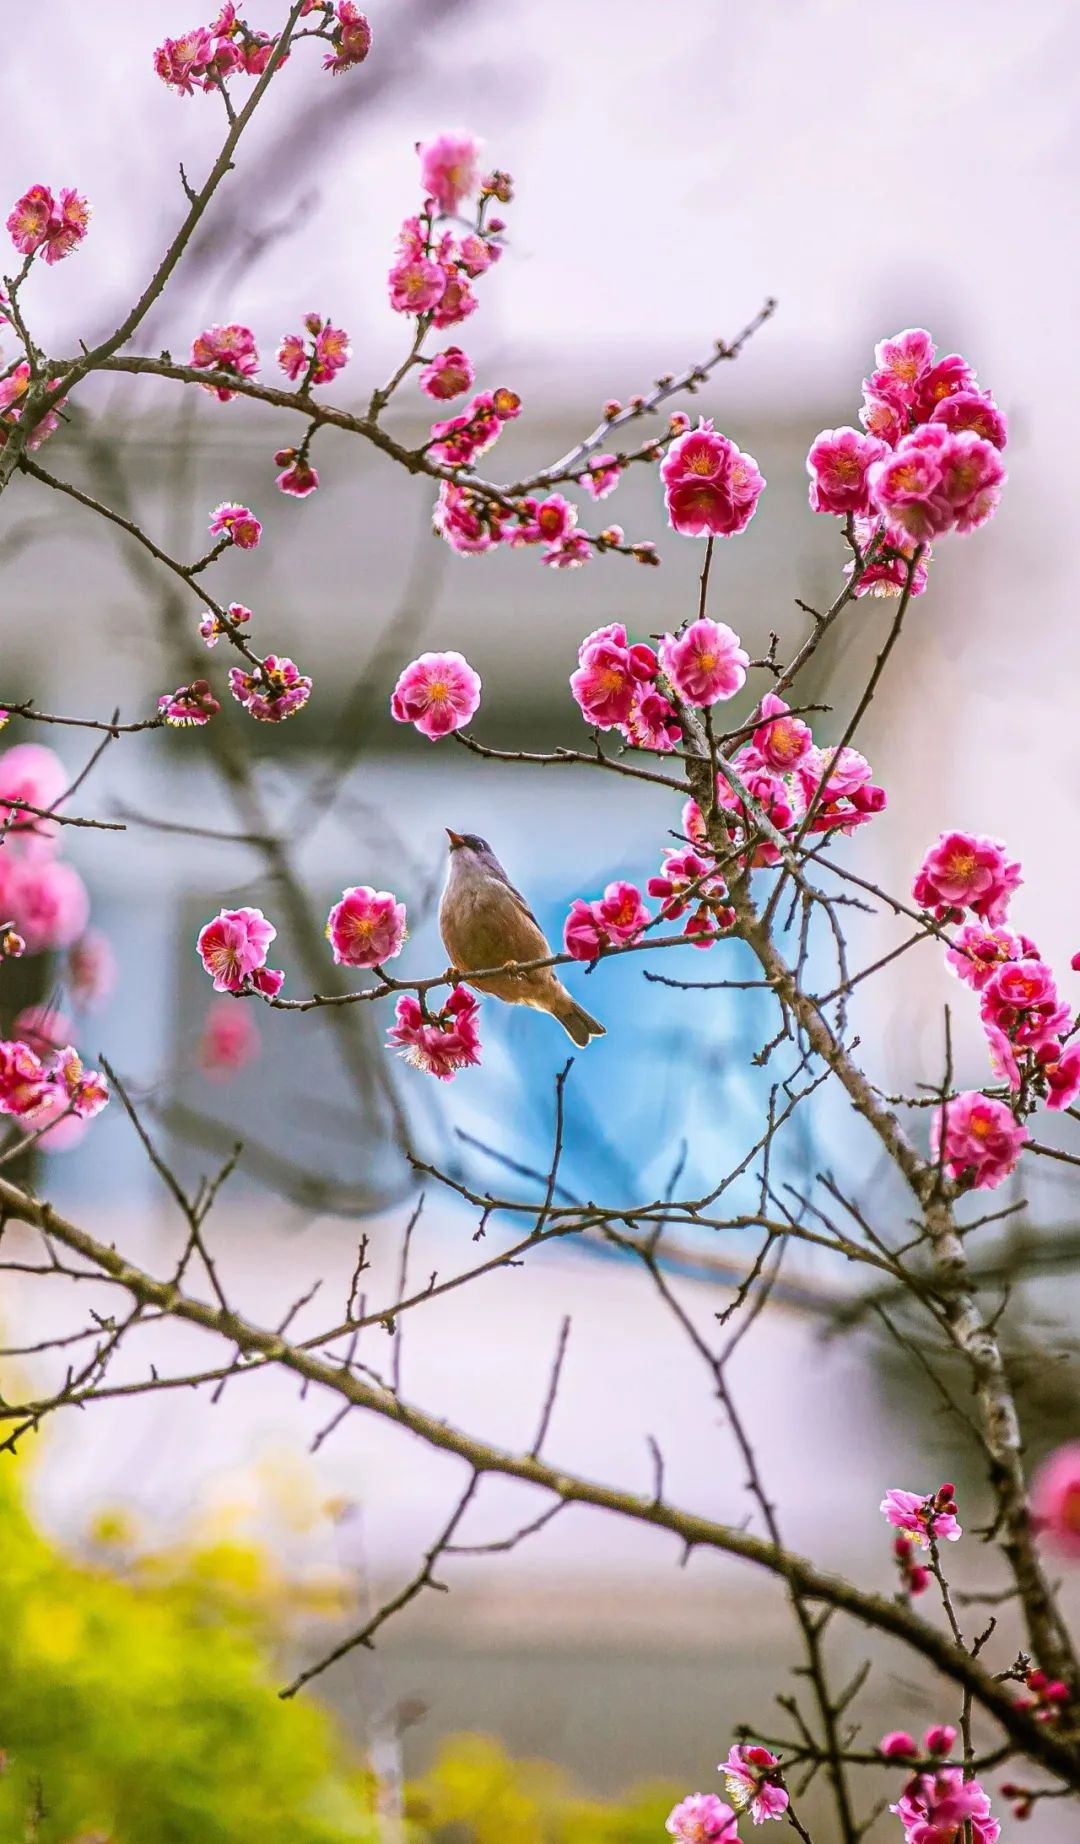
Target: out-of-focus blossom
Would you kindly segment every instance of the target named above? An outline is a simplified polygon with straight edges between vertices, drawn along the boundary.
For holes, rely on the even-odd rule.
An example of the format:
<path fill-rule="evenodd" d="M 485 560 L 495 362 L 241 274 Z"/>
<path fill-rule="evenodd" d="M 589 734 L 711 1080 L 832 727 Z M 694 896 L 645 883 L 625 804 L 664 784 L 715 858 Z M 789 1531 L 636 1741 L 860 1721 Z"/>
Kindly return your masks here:
<path fill-rule="evenodd" d="M 203 1072 L 215 1080 L 228 1080 L 255 1058 L 259 1051 L 261 1036 L 251 1007 L 223 997 L 212 1002 L 206 1013 L 198 1048 L 198 1061 Z"/>
<path fill-rule="evenodd" d="M 89 917 L 89 898 L 81 876 L 70 864 L 49 857 L 25 857 L 0 863 L 0 914 L 15 927 L 30 953 L 67 949 L 83 934 Z"/>
<path fill-rule="evenodd" d="M 677 1844 L 737 1844 L 737 1813 L 716 1795 L 698 1793 L 686 1797 L 674 1807 L 665 1822 L 665 1828 Z"/>
<path fill-rule="evenodd" d="M 992 1816 L 989 1798 L 977 1779 L 966 1780 L 960 1767 L 941 1767 L 934 1774 L 919 1774 L 910 1782 L 898 1802 L 889 1809 L 900 1818 L 904 1828 L 905 1844 L 959 1844 L 968 1833 L 973 1844 L 996 1844 L 1000 1836 L 1000 1825 Z"/>
<path fill-rule="evenodd" d="M 917 1753 L 917 1746 L 913 1737 L 907 1731 L 892 1731 L 884 1735 L 878 1745 L 878 1750 L 885 1758 L 904 1758 L 915 1757 Z"/>
<path fill-rule="evenodd" d="M 1031 1490 L 1031 1508 L 1038 1530 L 1048 1545 L 1060 1554 L 1075 1559 L 1080 1557 L 1080 1442 L 1074 1441 L 1061 1446 L 1044 1461 L 1035 1474 Z"/>
<path fill-rule="evenodd" d="M 964 1091 L 935 1113 L 931 1130 L 931 1145 L 935 1159 L 940 1154 L 947 1175 L 955 1181 L 965 1181 L 976 1189 L 993 1189 L 1014 1171 L 1029 1135 L 1005 1103 L 988 1097 L 977 1091 Z"/>
<path fill-rule="evenodd" d="M 108 938 L 99 930 L 91 928 L 86 930 L 67 950 L 66 983 L 71 1003 L 81 1010 L 92 1010 L 105 1001 L 113 990 L 116 979 L 116 960 Z"/>
<path fill-rule="evenodd" d="M 460 203 L 477 189 L 479 177 L 478 157 L 480 144 L 474 136 L 464 131 L 443 132 L 419 148 L 421 186 L 444 214 L 451 215 L 457 212 Z"/>
<path fill-rule="evenodd" d="M 621 469 L 614 454 L 602 454 L 590 458 L 587 471 L 581 476 L 581 483 L 594 500 L 598 501 L 608 496 L 617 486 L 621 477 Z"/>
<path fill-rule="evenodd" d="M 365 968 L 377 967 L 400 954 L 406 935 L 406 908 L 393 894 L 365 885 L 346 889 L 338 903 L 331 909 L 325 930 L 336 963 Z"/>
<path fill-rule="evenodd" d="M 27 1043 L 39 1057 L 69 1045 L 74 1034 L 74 1026 L 71 1019 L 54 1005 L 37 1004 L 24 1008 L 14 1019 L 13 1030 L 17 1038 Z"/>
<path fill-rule="evenodd" d="M 388 281 L 391 305 L 396 312 L 419 315 L 430 312 L 440 300 L 447 287 L 447 274 L 441 266 L 417 251 L 402 258 L 389 270 Z"/>
<path fill-rule="evenodd" d="M 444 653 L 425 652 L 407 666 L 398 679 L 391 698 L 391 713 L 398 722 L 410 723 L 431 740 L 437 740 L 466 725 L 479 709 L 482 680 L 459 652 L 449 651 Z"/>
<path fill-rule="evenodd" d="M 443 481 L 433 516 L 433 529 L 460 555 L 480 554 L 494 547 L 502 538 L 501 522 L 496 509 L 492 504 L 451 481 Z"/>
<path fill-rule="evenodd" d="M 724 1775 L 729 1798 L 738 1812 L 749 1810 L 754 1824 L 760 1824 L 771 1819 L 780 1820 L 788 1808 L 789 1796 L 783 1785 L 778 1759 L 771 1751 L 761 1745 L 733 1745 L 726 1761 L 719 1764 L 719 1771 Z"/>
<path fill-rule="evenodd" d="M 388 1047 L 399 1050 L 408 1063 L 442 1080 L 450 1080 L 462 1068 L 479 1063 L 481 1048 L 478 1027 L 479 1003 L 462 985 L 455 985 L 442 1009 L 433 1016 L 425 1012 L 419 1000 L 411 995 L 403 995 L 396 1002 L 395 1023 L 386 1036 Z"/>
<path fill-rule="evenodd" d="M 308 702 L 312 688 L 312 679 L 301 674 L 292 659 L 268 654 L 259 667 L 248 671 L 241 667 L 231 667 L 229 673 L 229 684 L 232 695 L 256 720 L 269 722 L 280 722 L 292 716 Z"/>
<path fill-rule="evenodd" d="M 50 811 L 59 804 L 67 790 L 70 778 L 56 754 L 48 746 L 22 742 L 0 753 L 0 826 L 4 831 L 4 855 L 47 856 L 57 849 L 60 832 L 59 824 L 54 820 L 24 811 L 9 803 L 24 802 L 27 807 Z"/>
<path fill-rule="evenodd" d="M 736 695 L 745 682 L 749 658 L 737 635 L 728 625 L 703 618 L 695 621 L 678 636 L 666 634 L 660 644 L 660 662 L 675 691 L 684 702 L 698 706 L 708 706 Z"/>

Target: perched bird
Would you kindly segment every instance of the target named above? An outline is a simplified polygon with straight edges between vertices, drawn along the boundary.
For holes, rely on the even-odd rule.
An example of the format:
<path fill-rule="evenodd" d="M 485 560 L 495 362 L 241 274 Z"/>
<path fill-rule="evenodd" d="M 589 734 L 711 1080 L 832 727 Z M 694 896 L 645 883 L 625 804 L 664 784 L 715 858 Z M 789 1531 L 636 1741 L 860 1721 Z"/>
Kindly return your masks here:
<path fill-rule="evenodd" d="M 439 908 L 440 933 L 453 967 L 461 973 L 542 959 L 552 951 L 537 921 L 485 840 L 474 834 L 463 835 L 447 828 L 449 847 L 448 873 Z M 577 1046 L 586 1046 L 592 1037 L 605 1034 L 605 1028 L 580 1007 L 558 977 L 555 967 L 519 973 L 508 971 L 469 982 L 507 1003 L 527 1005 L 555 1016 Z"/>

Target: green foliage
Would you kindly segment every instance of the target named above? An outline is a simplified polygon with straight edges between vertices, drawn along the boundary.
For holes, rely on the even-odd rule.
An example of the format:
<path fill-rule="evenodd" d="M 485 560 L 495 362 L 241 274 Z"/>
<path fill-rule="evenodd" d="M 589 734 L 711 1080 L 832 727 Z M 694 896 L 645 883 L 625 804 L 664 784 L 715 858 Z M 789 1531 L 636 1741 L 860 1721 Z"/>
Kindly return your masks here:
<path fill-rule="evenodd" d="M 8 1760 L 0 1785 L 0 1838 L 58 1844 L 94 1834 L 125 1844 L 376 1844 L 369 1779 L 340 1736 L 329 1714 L 310 1698 L 283 1702 L 239 1590 L 259 1564 L 238 1546 L 218 1545 L 213 1553 L 194 1558 L 163 1581 L 129 1580 L 64 1558 L 33 1526 L 20 1499 L 18 1466 L 8 1459 L 0 1468 L 0 1744 Z M 24 1831 L 39 1784 L 45 1813 L 37 1830 Z"/>
<path fill-rule="evenodd" d="M 682 1793 L 669 1786 L 643 1787 L 621 1807 L 584 1798 L 559 1769 L 544 1761 L 514 1762 L 492 1738 L 464 1734 L 447 1739 L 427 1775 L 409 1789 L 408 1814 L 425 1844 L 575 1844 L 657 1844 L 666 1837 L 663 1821 Z"/>

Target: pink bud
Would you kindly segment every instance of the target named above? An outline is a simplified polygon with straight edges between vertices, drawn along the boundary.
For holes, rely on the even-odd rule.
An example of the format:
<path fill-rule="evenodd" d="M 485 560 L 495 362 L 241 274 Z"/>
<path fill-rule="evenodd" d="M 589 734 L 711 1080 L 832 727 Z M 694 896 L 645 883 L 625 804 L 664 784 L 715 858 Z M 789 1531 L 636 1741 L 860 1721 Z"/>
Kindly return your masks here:
<path fill-rule="evenodd" d="M 904 1731 L 895 1731 L 885 1734 L 878 1745 L 879 1753 L 889 1758 L 901 1758 L 914 1757 L 917 1753 L 916 1743 L 911 1735 Z"/>
<path fill-rule="evenodd" d="M 948 1755 L 955 1743 L 957 1730 L 949 1725 L 932 1725 L 926 1732 L 924 1739 L 924 1747 L 927 1754 L 938 1756 Z"/>

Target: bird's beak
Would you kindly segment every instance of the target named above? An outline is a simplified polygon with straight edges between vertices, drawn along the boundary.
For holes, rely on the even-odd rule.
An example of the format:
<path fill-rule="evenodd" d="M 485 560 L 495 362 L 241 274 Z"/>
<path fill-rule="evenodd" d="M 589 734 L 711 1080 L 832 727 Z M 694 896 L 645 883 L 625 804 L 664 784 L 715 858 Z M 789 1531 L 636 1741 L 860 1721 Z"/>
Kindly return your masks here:
<path fill-rule="evenodd" d="M 449 828 L 446 828 L 447 835 L 449 842 L 449 848 L 452 851 L 464 845 L 465 841 L 463 836 Z"/>

